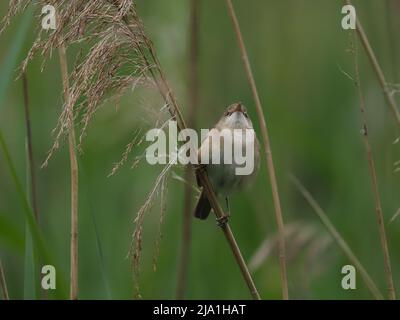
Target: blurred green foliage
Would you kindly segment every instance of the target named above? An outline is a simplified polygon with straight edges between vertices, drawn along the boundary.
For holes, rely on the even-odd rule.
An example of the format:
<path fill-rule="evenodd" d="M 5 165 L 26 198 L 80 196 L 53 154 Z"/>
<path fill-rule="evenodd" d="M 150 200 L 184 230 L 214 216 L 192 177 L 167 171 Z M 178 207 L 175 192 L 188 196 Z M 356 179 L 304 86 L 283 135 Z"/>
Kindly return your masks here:
<path fill-rule="evenodd" d="M 298 223 L 315 228 L 321 236 L 327 232 L 287 177 L 292 172 L 306 185 L 370 273 L 382 292 L 386 293 L 382 253 L 380 248 L 367 163 L 360 132 L 361 125 L 356 88 L 341 70 L 351 75 L 354 68 L 349 49 L 349 34 L 340 27 L 342 1 L 324 0 L 234 1 L 250 58 L 269 128 L 286 224 Z M 134 149 L 127 163 L 113 177 L 107 177 L 114 163 L 118 161 L 136 129 L 142 126 L 148 104 L 148 93 L 139 90 L 124 96 L 117 110 L 111 102 L 100 109 L 91 124 L 80 155 L 79 228 L 79 297 L 83 299 L 131 299 L 134 294 L 130 261 L 127 257 L 134 225 L 133 220 L 162 168 L 142 162 L 135 169 L 129 169 L 134 157 L 143 154 L 144 146 Z M 37 175 L 40 224 L 46 246 L 57 264 L 57 272 L 66 280 L 69 274 L 70 192 L 68 153 L 65 145 L 54 155 L 47 168 L 39 169 L 53 140 L 51 133 L 56 124 L 62 103 L 61 82 L 57 58 L 54 54 L 41 73 L 42 58 L 34 59 L 28 69 L 32 126 Z M 239 99 L 246 105 L 252 118 L 256 117 L 254 105 L 224 1 L 201 0 L 199 69 L 200 73 L 200 100 L 196 128 L 208 128 L 216 122 L 227 105 Z M 399 144 L 392 144 L 399 134 L 368 61 L 360 47 L 361 79 L 367 106 L 367 115 L 391 253 L 395 284 L 400 285 L 400 218 L 388 223 L 399 207 L 399 173 L 394 173 L 394 163 L 400 159 Z M 191 299 L 234 299 L 250 297 L 222 233 L 212 218 L 204 222 L 194 220 L 187 296 Z M 181 234 L 184 183 L 170 178 L 168 185 L 168 202 L 157 268 L 153 271 L 153 258 L 159 225 L 159 208 L 156 203 L 145 219 L 140 284 L 142 298 L 171 299 L 175 294 Z M 342 266 L 349 263 L 334 242 L 319 252 L 317 238 L 299 247 L 293 240 L 287 243 L 291 258 L 288 262 L 289 293 L 292 298 L 319 299 L 362 299 L 370 296 L 361 279 L 357 278 L 357 290 L 344 291 L 340 286 Z M 170 82 L 183 106 L 187 100 L 187 81 L 189 1 L 138 0 L 138 8 Z M 24 209 L 2 153 L 0 159 L 0 257 L 3 262 L 11 298 L 24 298 L 24 242 L 25 226 Z M 245 259 L 249 260 L 264 240 L 276 233 L 273 205 L 264 158 L 262 168 L 256 182 L 249 190 L 234 196 L 231 201 L 231 224 Z M 400 27 L 400 3 L 396 0 L 355 1 L 358 17 L 362 22 L 390 83 L 400 82 L 400 46 L 397 34 Z M 17 71 L 8 76 L 8 84 L 0 108 L 0 125 L 20 181 L 26 181 L 25 131 L 21 80 L 14 81 Z M 19 15 L 0 39 L 0 75 L 17 65 L 4 64 L 11 53 L 18 62 L 26 55 L 41 21 L 36 16 L 18 55 L 15 51 L 21 19 Z M 253 275 L 263 299 L 280 299 L 279 263 L 275 251 Z M 5 15 L 7 2 L 0 3 L 0 17 Z M 177 168 L 176 173 L 182 176 L 182 168 Z"/>

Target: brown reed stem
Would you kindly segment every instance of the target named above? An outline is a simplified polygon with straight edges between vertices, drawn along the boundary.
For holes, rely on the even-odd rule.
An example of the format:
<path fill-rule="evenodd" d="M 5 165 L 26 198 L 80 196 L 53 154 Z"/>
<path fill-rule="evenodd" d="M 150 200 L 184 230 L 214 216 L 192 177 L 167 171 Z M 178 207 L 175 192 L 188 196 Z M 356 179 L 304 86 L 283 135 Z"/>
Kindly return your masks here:
<path fill-rule="evenodd" d="M 4 301 L 5 300 L 9 300 L 9 295 L 6 282 L 5 275 L 1 259 L 0 260 L 0 284 L 2 291 Z"/>
<path fill-rule="evenodd" d="M 354 56 L 355 78 L 355 84 L 357 88 L 359 99 L 359 108 L 361 113 L 361 117 L 363 129 L 362 130 L 363 140 L 367 156 L 372 189 L 375 205 L 375 212 L 381 245 L 383 253 L 385 274 L 387 283 L 387 287 L 389 299 L 394 300 L 396 299 L 394 284 L 393 280 L 389 250 L 386 233 L 379 191 L 375 164 L 369 139 L 369 133 L 366 116 L 365 101 L 362 91 L 360 79 L 360 75 L 358 57 L 358 50 L 355 37 L 352 42 L 352 52 Z"/>
<path fill-rule="evenodd" d="M 37 197 L 36 180 L 34 160 L 33 153 L 33 145 L 31 127 L 29 107 L 29 93 L 28 80 L 27 75 L 25 70 L 22 74 L 24 104 L 25 125 L 26 129 L 27 146 L 29 173 L 30 177 L 29 182 L 30 180 L 30 186 L 32 207 L 37 224 L 39 222 L 39 215 L 37 201 Z"/>
<path fill-rule="evenodd" d="M 378 78 L 381 87 L 384 93 L 385 98 L 400 129 L 400 113 L 393 95 L 390 91 L 385 77 L 381 67 L 372 48 L 362 25 L 359 18 L 357 16 L 356 23 L 356 27 L 357 33 L 364 48 L 375 73 Z M 348 5 L 352 5 L 351 0 L 344 0 Z"/>
<path fill-rule="evenodd" d="M 221 227 L 233 253 L 252 296 L 256 300 L 260 300 L 261 298 L 259 294 L 246 264 L 243 258 L 234 236 L 228 223 L 226 223 Z M 224 217 L 224 213 L 215 195 L 214 191 L 207 175 L 201 168 L 198 171 L 198 175 L 201 184 L 206 192 L 206 193 L 217 219 L 220 219 Z"/>
<path fill-rule="evenodd" d="M 237 17 L 231 0 L 226 0 L 229 15 L 232 21 L 242 58 L 245 70 L 252 92 L 254 98 L 264 146 L 264 150 L 266 157 L 272 192 L 275 211 L 276 220 L 278 228 L 278 247 L 280 267 L 280 271 L 282 290 L 282 296 L 285 301 L 289 299 L 287 280 L 285 246 L 284 225 L 279 194 L 274 165 L 267 126 L 258 92 L 253 75 L 248 56 L 247 51 L 242 35 Z"/>
<path fill-rule="evenodd" d="M 190 254 L 192 214 L 192 206 L 193 190 L 191 186 L 193 181 L 193 172 L 192 167 L 186 165 L 184 178 L 186 182 L 185 186 L 184 197 L 182 236 L 180 259 L 179 263 L 176 296 L 177 299 L 184 299 L 187 287 L 187 278 Z M 196 111 L 198 107 L 198 55 L 199 33 L 199 8 L 200 0 L 191 0 L 190 5 L 190 33 L 189 45 L 188 84 L 188 126 L 192 129 L 195 125 L 196 115 Z"/>
<path fill-rule="evenodd" d="M 374 298 L 378 300 L 382 300 L 383 296 L 370 276 L 366 270 L 351 249 L 347 243 L 343 238 L 329 219 L 328 216 L 317 202 L 310 193 L 301 183 L 295 176 L 291 175 L 290 178 L 299 191 L 315 212 L 343 252 L 360 273 L 360 274 L 368 289 Z"/>
<path fill-rule="evenodd" d="M 78 166 L 76 154 L 76 143 L 74 127 L 74 121 L 73 110 L 72 109 L 68 111 L 69 119 L 68 142 L 69 146 L 70 168 L 71 172 L 70 176 L 71 180 L 71 221 L 70 258 L 70 300 L 78 300 Z M 69 93 L 69 87 L 70 89 L 68 74 L 68 64 L 65 46 L 61 44 L 58 51 L 63 84 L 64 98 L 66 105 L 68 105 Z"/>

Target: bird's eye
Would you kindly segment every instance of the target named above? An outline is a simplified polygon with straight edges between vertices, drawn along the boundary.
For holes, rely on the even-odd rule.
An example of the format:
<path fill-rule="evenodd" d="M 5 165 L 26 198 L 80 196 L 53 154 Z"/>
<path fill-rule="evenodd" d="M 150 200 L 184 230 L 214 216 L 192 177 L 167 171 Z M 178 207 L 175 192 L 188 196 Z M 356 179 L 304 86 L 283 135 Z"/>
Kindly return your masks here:
<path fill-rule="evenodd" d="M 225 116 L 230 116 L 231 113 L 228 111 L 226 111 L 225 114 Z"/>

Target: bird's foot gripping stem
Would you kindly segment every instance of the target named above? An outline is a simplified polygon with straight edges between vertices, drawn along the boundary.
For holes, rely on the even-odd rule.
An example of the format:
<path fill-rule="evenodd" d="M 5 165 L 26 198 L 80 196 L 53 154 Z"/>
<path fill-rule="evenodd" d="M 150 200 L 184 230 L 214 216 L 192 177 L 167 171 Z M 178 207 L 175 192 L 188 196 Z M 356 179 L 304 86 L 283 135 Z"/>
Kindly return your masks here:
<path fill-rule="evenodd" d="M 206 172 L 206 164 L 200 164 L 202 163 L 198 164 L 195 166 L 195 170 L 196 174 L 198 172 Z"/>
<path fill-rule="evenodd" d="M 230 214 L 224 214 L 224 215 L 216 219 L 217 223 L 218 226 L 222 228 L 224 228 L 227 224 L 229 220 L 230 216 Z"/>

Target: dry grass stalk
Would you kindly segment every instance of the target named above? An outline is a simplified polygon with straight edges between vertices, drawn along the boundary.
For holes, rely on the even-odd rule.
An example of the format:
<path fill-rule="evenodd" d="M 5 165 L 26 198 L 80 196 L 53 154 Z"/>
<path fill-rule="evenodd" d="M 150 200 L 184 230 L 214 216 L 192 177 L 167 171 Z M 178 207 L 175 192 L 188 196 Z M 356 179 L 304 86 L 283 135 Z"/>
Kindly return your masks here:
<path fill-rule="evenodd" d="M 267 126 L 258 92 L 250 65 L 246 47 L 244 43 L 239 24 L 233 5 L 231 0 L 227 0 L 228 11 L 231 18 L 237 39 L 245 69 L 255 102 L 259 122 L 264 146 L 264 151 L 266 156 L 274 204 L 276 220 L 278 228 L 278 240 L 281 283 L 282 287 L 282 296 L 284 300 L 289 299 L 287 280 L 285 244 L 284 225 L 279 194 L 274 165 Z"/>
<path fill-rule="evenodd" d="M 29 5 L 31 0 L 9 0 L 9 3 L 8 10 L 5 16 L 1 19 L 0 24 L 0 36 L 4 31 L 7 27 L 8 27 L 10 23 L 12 18 L 18 14 L 20 12 L 25 10 L 28 5 Z"/>
<path fill-rule="evenodd" d="M 174 164 L 171 160 L 163 169 L 157 178 L 154 184 L 152 189 L 146 198 L 144 203 L 139 210 L 135 219 L 135 229 L 132 236 L 132 240 L 130 252 L 132 259 L 134 278 L 135 298 L 141 298 L 139 291 L 140 262 L 142 247 L 142 241 L 143 223 L 145 215 L 151 208 L 157 195 L 161 192 L 161 207 L 160 226 L 164 216 L 163 210 L 164 195 L 163 195 L 165 187 L 165 180 L 167 175 Z"/>
<path fill-rule="evenodd" d="M 301 183 L 294 175 L 290 177 L 296 187 L 312 208 L 321 220 L 324 225 L 332 236 L 340 248 L 347 257 L 360 273 L 361 276 L 371 294 L 375 299 L 380 300 L 384 299 L 376 285 L 364 267 L 343 238 L 329 219 L 327 215 L 310 193 Z"/>
<path fill-rule="evenodd" d="M 76 156 L 75 135 L 73 116 L 73 105 L 69 106 L 68 113 L 70 120 L 70 126 L 68 130 L 68 140 L 70 163 L 71 187 L 71 221 L 70 258 L 70 300 L 78 300 L 78 165 Z M 61 45 L 59 49 L 59 58 L 63 83 L 64 99 L 68 106 L 69 97 L 70 97 L 69 93 L 68 66 L 65 46 Z"/>
<path fill-rule="evenodd" d="M 118 170 L 121 167 L 125 164 L 128 159 L 128 157 L 132 150 L 134 146 L 139 146 L 144 140 L 143 136 L 141 136 L 141 129 L 137 129 L 134 134 L 134 135 L 133 139 L 129 142 L 124 151 L 122 157 L 119 162 L 115 163 L 108 177 L 113 176 Z"/>
<path fill-rule="evenodd" d="M 395 291 L 392 272 L 389 251 L 382 209 L 381 200 L 379 192 L 376 169 L 371 146 L 369 139 L 369 130 L 367 124 L 365 102 L 361 87 L 359 67 L 358 56 L 358 51 L 356 39 L 352 37 L 351 42 L 351 51 L 354 57 L 355 79 L 355 84 L 358 92 L 359 100 L 359 107 L 361 115 L 363 128 L 362 130 L 363 140 L 368 161 L 370 178 L 371 178 L 371 183 L 375 204 L 375 211 L 378 228 L 383 255 L 386 280 L 389 299 L 394 300 L 396 299 Z"/>
<path fill-rule="evenodd" d="M 184 197 L 183 219 L 182 230 L 182 236 L 180 256 L 177 277 L 176 299 L 184 299 L 187 287 L 187 278 L 190 254 L 191 234 L 193 189 L 191 185 L 193 181 L 193 172 L 192 167 L 188 166 L 185 169 L 185 175 L 184 180 L 188 182 L 185 184 Z M 200 0 L 190 0 L 190 28 L 189 51 L 188 80 L 188 94 L 189 98 L 188 105 L 188 125 L 191 129 L 195 127 L 196 111 L 198 107 L 198 57 L 199 35 L 199 12 Z"/>
<path fill-rule="evenodd" d="M 5 300 L 9 300 L 9 295 L 6 282 L 5 275 L 1 259 L 0 260 L 0 286 L 2 290 L 3 298 Z"/>
<path fill-rule="evenodd" d="M 357 33 L 364 48 L 371 64 L 376 75 L 378 79 L 382 90 L 383 90 L 385 98 L 388 104 L 397 124 L 400 129 L 400 113 L 397 106 L 393 93 L 391 91 L 387 81 L 380 65 L 372 48 L 362 25 L 359 18 L 357 16 L 356 23 L 356 27 Z M 351 0 L 344 0 L 348 5 L 352 5 Z"/>

